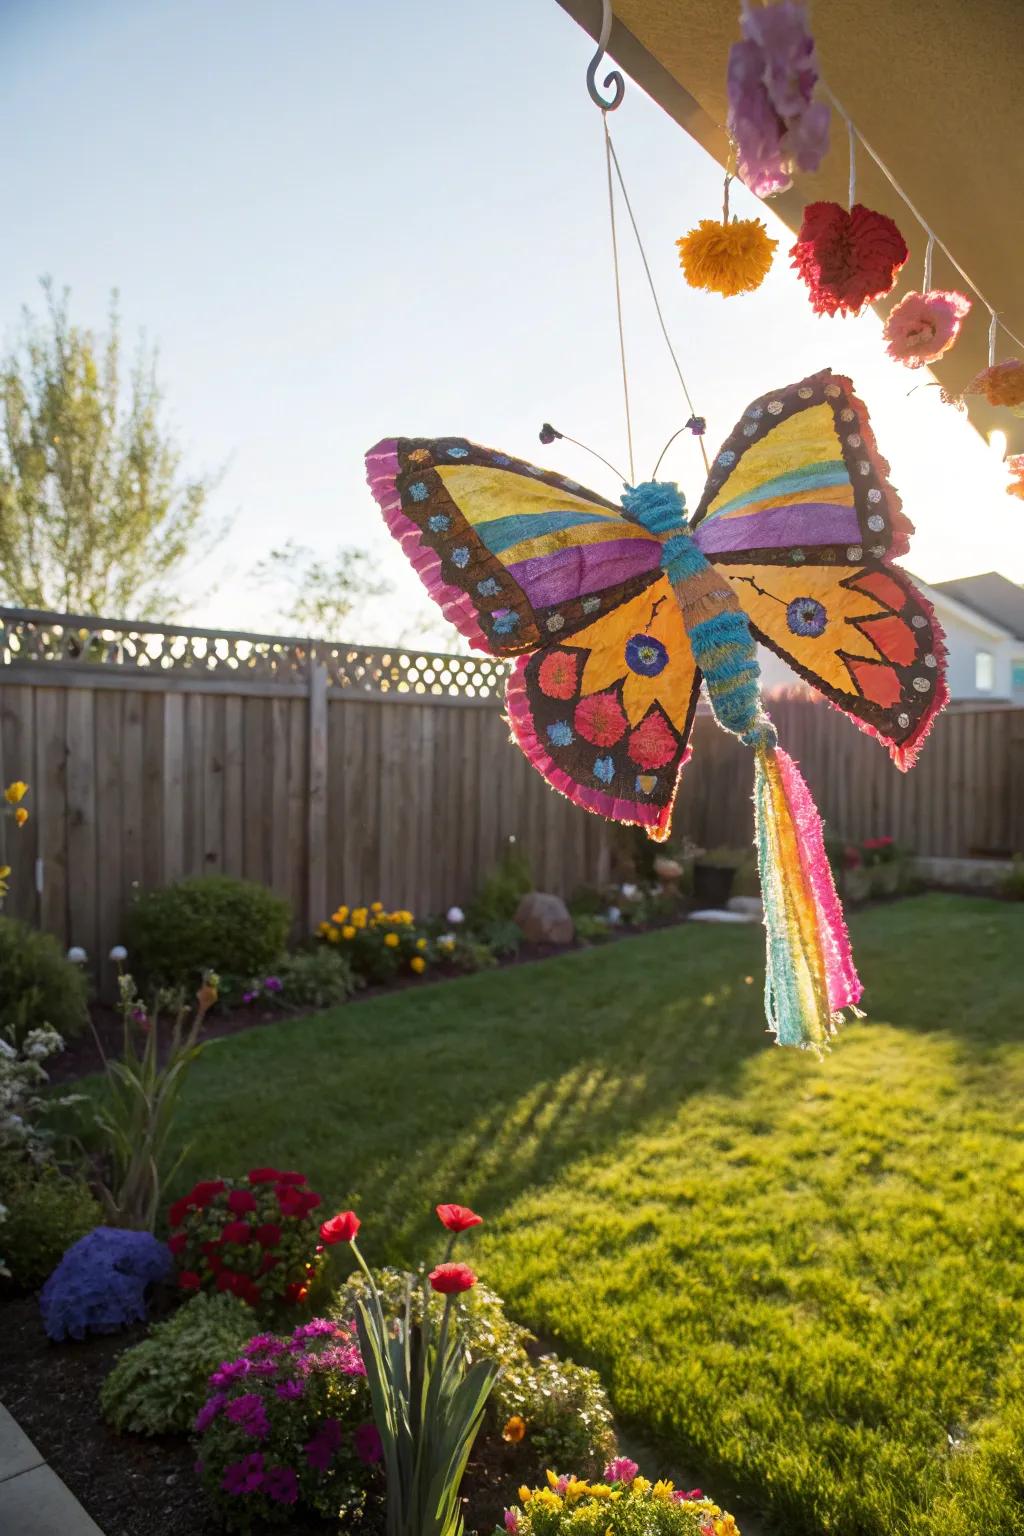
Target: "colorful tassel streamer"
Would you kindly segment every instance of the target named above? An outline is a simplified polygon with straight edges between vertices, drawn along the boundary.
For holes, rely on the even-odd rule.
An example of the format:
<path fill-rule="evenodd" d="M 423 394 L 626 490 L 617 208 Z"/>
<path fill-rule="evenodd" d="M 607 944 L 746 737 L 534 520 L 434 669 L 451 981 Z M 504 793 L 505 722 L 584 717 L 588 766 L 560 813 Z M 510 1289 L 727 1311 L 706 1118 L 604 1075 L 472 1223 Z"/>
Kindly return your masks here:
<path fill-rule="evenodd" d="M 804 1046 L 822 1053 L 842 1018 L 842 1008 L 854 1008 L 862 993 L 825 850 L 820 819 L 809 791 L 795 764 L 782 749 L 760 746 L 756 750 L 755 802 L 757 847 L 767 941 L 765 1005 L 769 1025 L 779 1044 Z"/>

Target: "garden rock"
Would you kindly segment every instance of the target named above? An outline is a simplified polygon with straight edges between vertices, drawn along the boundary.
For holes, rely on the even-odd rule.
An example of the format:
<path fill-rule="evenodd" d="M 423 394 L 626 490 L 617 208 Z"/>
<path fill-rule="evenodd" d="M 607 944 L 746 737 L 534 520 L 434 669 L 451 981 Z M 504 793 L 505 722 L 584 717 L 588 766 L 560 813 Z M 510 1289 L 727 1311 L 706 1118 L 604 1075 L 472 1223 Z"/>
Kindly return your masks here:
<path fill-rule="evenodd" d="M 514 920 L 528 942 L 544 944 L 570 944 L 574 937 L 574 922 L 563 900 L 556 895 L 533 891 L 523 896 L 517 907 Z"/>

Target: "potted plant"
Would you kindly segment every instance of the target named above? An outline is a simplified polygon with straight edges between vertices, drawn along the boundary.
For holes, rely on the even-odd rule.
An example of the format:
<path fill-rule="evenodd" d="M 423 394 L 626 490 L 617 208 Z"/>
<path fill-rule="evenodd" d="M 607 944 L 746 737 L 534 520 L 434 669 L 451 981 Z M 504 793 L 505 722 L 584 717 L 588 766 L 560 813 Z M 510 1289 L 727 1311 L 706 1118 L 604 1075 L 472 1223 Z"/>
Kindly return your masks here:
<path fill-rule="evenodd" d="M 705 852 L 695 859 L 693 869 L 693 894 L 698 906 L 725 908 L 731 895 L 736 874 L 746 857 L 746 850 L 723 847 Z"/>

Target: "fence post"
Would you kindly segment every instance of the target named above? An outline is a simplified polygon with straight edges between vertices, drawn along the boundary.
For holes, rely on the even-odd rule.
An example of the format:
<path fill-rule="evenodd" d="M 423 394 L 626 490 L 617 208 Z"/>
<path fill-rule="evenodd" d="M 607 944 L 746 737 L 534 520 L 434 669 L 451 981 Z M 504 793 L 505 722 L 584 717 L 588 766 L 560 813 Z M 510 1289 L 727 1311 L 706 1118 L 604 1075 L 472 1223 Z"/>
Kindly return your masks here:
<path fill-rule="evenodd" d="M 308 871 L 306 900 L 305 927 L 307 932 L 326 914 L 327 894 L 327 765 L 328 761 L 327 702 L 327 670 L 313 647 L 310 653 L 308 674 L 309 732 L 307 830 Z"/>
<path fill-rule="evenodd" d="M 1008 824 L 1010 852 L 1014 854 L 1024 854 L 1024 709 L 1016 709 L 1010 712 L 1008 764 L 1009 784 L 1009 805 Z"/>

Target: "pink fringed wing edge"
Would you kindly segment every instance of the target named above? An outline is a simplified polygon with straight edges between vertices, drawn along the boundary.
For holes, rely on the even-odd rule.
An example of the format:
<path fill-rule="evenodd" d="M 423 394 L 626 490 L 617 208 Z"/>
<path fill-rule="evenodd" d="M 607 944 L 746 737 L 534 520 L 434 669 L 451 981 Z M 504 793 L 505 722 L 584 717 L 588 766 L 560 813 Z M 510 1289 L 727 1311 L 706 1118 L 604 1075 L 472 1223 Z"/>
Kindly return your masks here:
<path fill-rule="evenodd" d="M 687 746 L 681 759 L 671 801 L 666 806 L 656 806 L 617 798 L 579 784 L 553 761 L 536 734 L 525 684 L 525 670 L 530 658 L 523 656 L 518 658 L 508 680 L 506 692 L 507 717 L 517 744 L 533 767 L 538 770 L 552 787 L 576 804 L 607 819 L 645 827 L 654 841 L 663 841 L 668 835 L 681 771 L 692 755 L 692 747 Z"/>
<path fill-rule="evenodd" d="M 369 450 L 365 458 L 368 486 L 380 507 L 389 530 L 398 541 L 431 598 L 439 605 L 444 615 L 476 649 L 493 654 L 493 648 L 477 620 L 475 610 L 469 595 L 444 581 L 439 556 L 422 541 L 420 529 L 404 512 L 396 483 L 398 472 L 397 439 L 385 438 Z"/>

